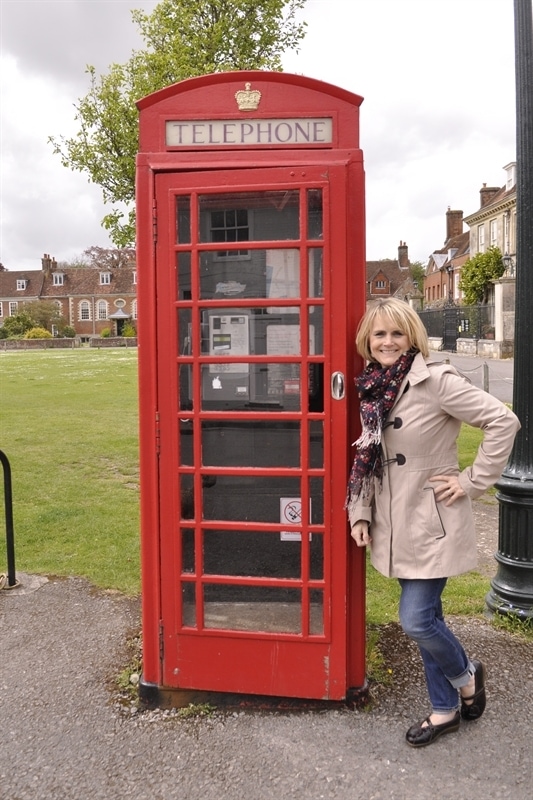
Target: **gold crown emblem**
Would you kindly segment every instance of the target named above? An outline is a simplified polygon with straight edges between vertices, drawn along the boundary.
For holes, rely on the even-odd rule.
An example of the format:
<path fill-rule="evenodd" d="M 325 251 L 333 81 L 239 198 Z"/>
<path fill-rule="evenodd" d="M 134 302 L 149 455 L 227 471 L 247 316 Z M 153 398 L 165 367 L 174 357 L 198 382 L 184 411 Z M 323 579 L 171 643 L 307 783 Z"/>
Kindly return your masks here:
<path fill-rule="evenodd" d="M 235 98 L 237 102 L 239 110 L 243 111 L 254 110 L 258 108 L 261 98 L 261 92 L 258 90 L 251 90 L 251 83 L 245 83 L 245 89 L 237 91 L 235 94 Z"/>

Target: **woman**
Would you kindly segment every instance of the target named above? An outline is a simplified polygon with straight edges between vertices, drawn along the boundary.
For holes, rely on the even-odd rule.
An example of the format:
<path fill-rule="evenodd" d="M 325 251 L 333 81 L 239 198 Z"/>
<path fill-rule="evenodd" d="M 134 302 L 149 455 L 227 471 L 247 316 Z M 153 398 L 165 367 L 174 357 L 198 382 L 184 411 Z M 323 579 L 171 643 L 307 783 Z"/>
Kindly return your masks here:
<path fill-rule="evenodd" d="M 370 545 L 372 564 L 385 576 L 398 578 L 401 588 L 399 615 L 403 631 L 418 644 L 423 661 L 428 692 L 432 708 L 426 719 L 408 729 L 406 739 L 413 748 L 428 745 L 444 734 L 458 730 L 461 720 L 477 720 L 486 708 L 485 671 L 481 662 L 469 659 L 462 646 L 443 620 L 441 597 L 448 577 L 472 570 L 478 561 L 471 500 L 478 497 L 499 478 L 509 456 L 519 423 L 517 418 L 504 404 L 480 389 L 474 387 L 450 365 L 430 361 L 427 334 L 419 316 L 404 302 L 389 297 L 370 307 L 361 320 L 355 346 L 369 365 L 356 380 L 359 395 L 362 428 L 349 481 L 347 505 L 352 536 L 359 547 Z M 484 436 L 473 465 L 459 471 L 456 442 L 462 421 L 483 430 Z"/>

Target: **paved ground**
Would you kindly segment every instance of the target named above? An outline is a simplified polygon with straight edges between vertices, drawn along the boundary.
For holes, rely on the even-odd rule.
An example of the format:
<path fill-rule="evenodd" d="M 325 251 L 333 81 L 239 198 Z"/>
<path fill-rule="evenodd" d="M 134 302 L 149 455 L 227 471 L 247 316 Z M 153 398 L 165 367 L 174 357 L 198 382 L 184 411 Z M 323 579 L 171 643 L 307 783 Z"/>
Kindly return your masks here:
<path fill-rule="evenodd" d="M 325 797 L 340 800 L 434 800 L 493 800 L 530 800 L 532 771 L 531 720 L 533 716 L 533 645 L 493 628 L 487 620 L 455 618 L 451 622 L 472 656 L 483 658 L 489 674 L 489 704 L 484 718 L 420 751 L 406 746 L 404 732 L 412 722 L 426 714 L 427 706 L 418 656 L 395 623 L 385 627 L 381 643 L 386 665 L 392 672 L 392 687 L 373 687 L 371 708 L 357 711 L 338 709 L 295 713 L 263 712 L 216 712 L 209 717 L 183 720 L 168 712 L 137 713 L 121 701 L 114 687 L 115 677 L 128 662 L 127 641 L 139 628 L 139 602 L 114 593 L 97 592 L 82 580 L 21 576 L 21 589 L 0 591 L 0 641 L 3 649 L 0 683 L 0 795 L 13 800 L 227 800 L 320 800 Z M 480 533 L 481 568 L 493 575 L 498 510 L 492 497 L 475 503 Z"/>
<path fill-rule="evenodd" d="M 447 360 L 458 369 L 475 385 L 484 388 L 504 402 L 512 404 L 513 393 L 514 359 L 483 359 L 478 357 L 440 351 L 430 353 L 432 360 Z"/>

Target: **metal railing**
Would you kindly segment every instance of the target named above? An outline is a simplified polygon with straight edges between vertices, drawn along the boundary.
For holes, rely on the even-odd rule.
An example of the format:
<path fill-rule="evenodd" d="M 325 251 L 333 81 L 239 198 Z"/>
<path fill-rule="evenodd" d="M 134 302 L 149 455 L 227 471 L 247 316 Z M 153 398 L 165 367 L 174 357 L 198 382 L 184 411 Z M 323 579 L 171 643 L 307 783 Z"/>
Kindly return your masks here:
<path fill-rule="evenodd" d="M 495 312 L 492 303 L 467 306 L 448 306 L 436 309 L 421 310 L 418 313 L 430 337 L 443 338 L 443 349 L 450 350 L 455 350 L 455 344 L 458 338 L 478 339 L 493 339 L 495 334 L 494 325 Z"/>

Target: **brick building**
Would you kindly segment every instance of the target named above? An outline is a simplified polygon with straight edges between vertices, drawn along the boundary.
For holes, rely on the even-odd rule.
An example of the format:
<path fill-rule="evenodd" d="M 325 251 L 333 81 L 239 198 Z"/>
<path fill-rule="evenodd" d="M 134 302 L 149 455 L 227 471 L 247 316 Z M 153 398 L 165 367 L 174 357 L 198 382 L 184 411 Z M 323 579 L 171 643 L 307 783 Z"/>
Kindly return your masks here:
<path fill-rule="evenodd" d="M 23 311 L 24 304 L 38 300 L 56 303 L 61 314 L 82 340 L 100 336 L 104 329 L 109 329 L 112 335 L 121 335 L 125 324 L 130 323 L 136 328 L 137 313 L 136 282 L 137 275 L 135 266 L 112 269 L 86 268 L 61 268 L 53 258 L 46 254 L 42 258 L 42 270 L 12 271 L 0 270 L 0 326 L 6 317 L 15 315 Z"/>

